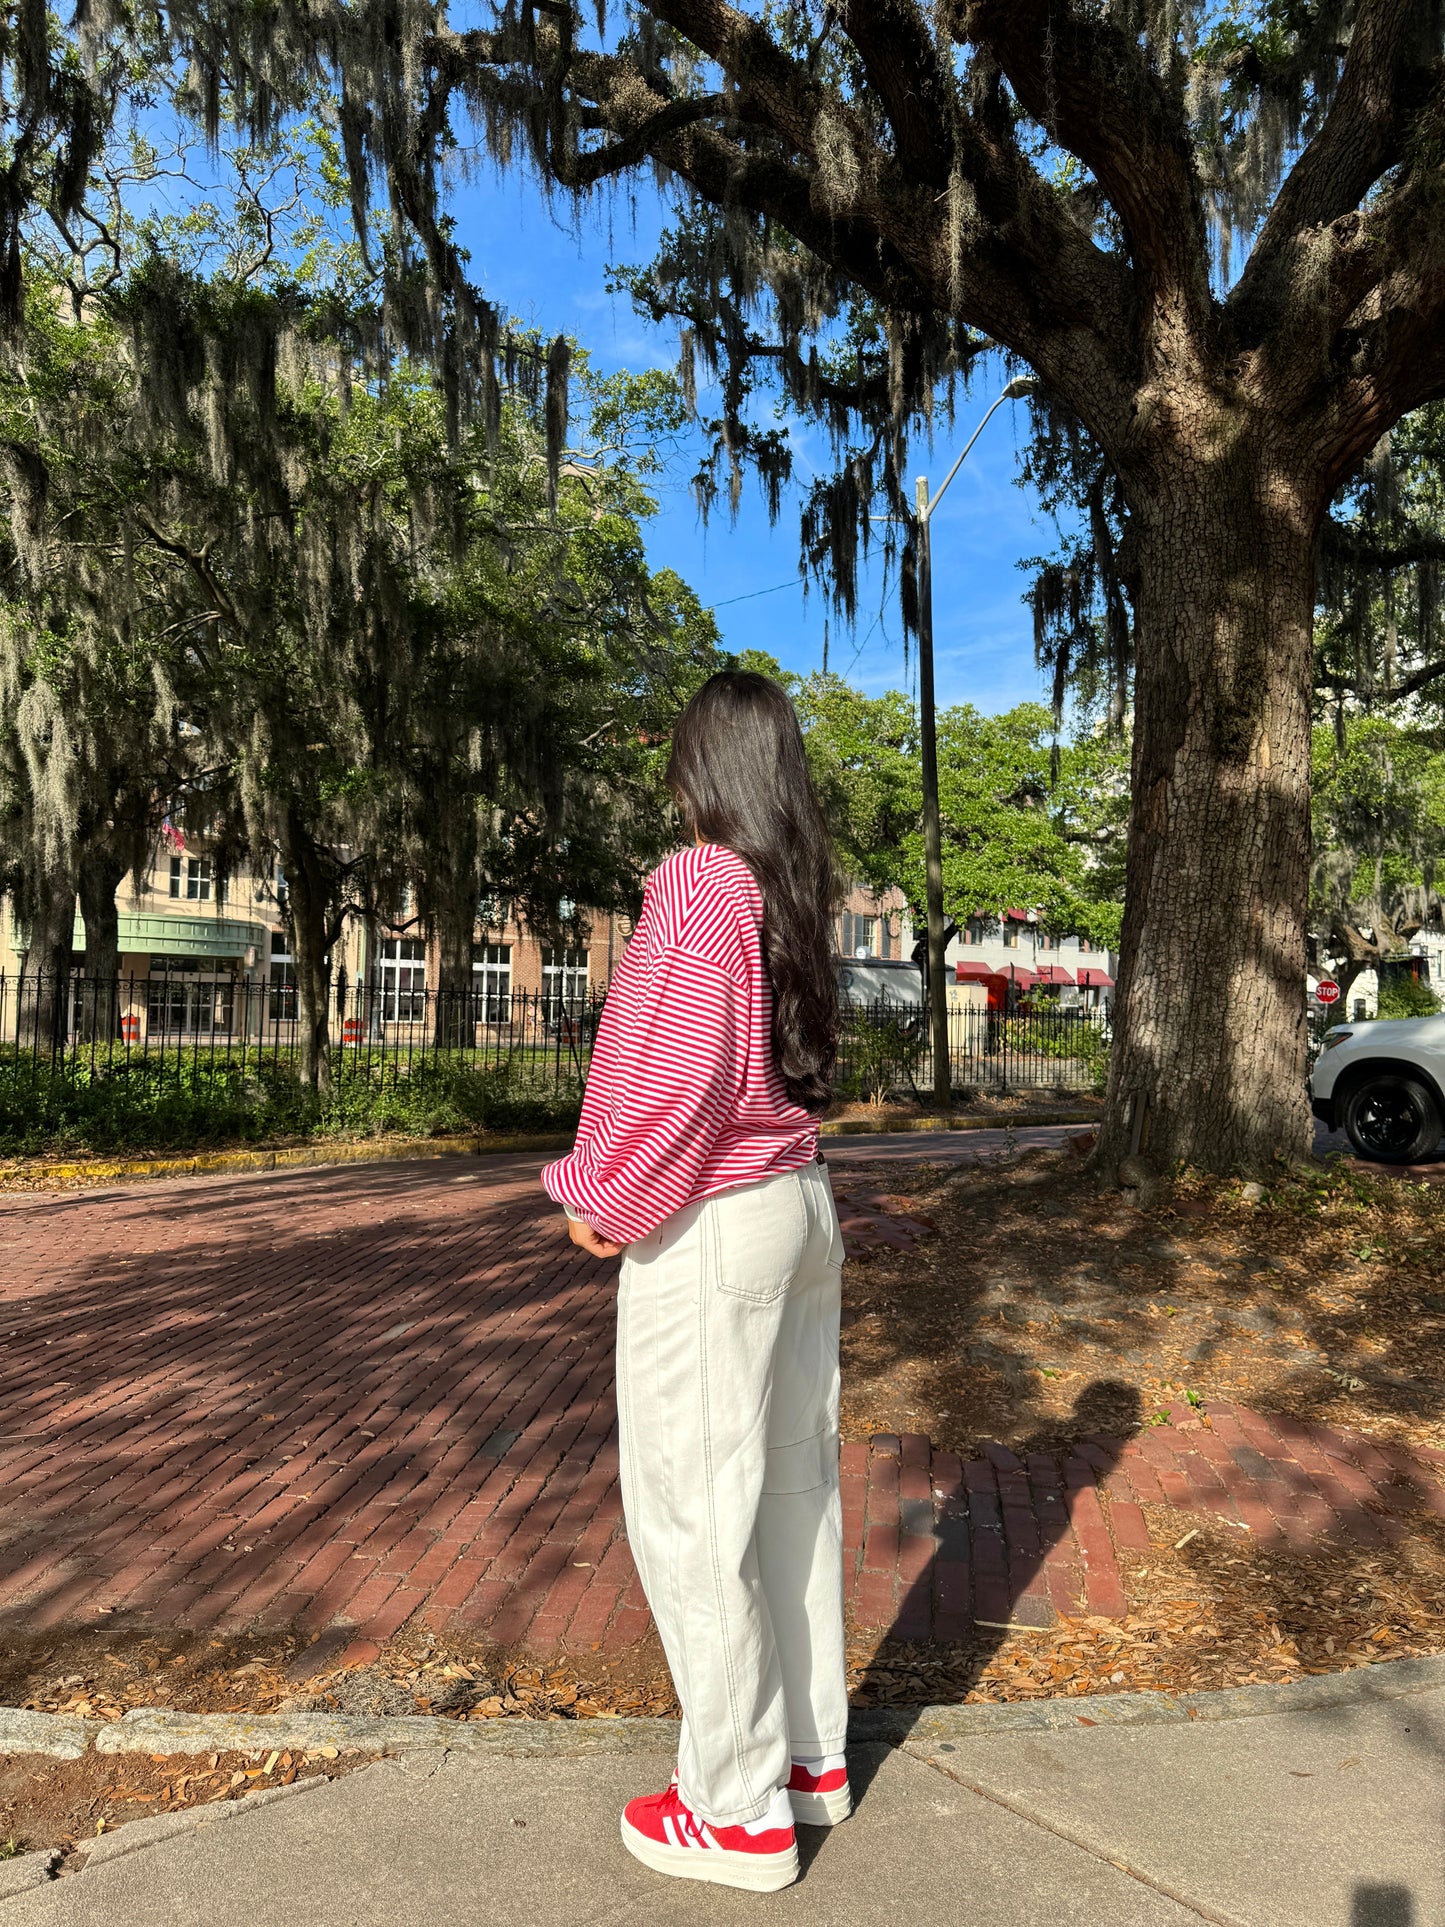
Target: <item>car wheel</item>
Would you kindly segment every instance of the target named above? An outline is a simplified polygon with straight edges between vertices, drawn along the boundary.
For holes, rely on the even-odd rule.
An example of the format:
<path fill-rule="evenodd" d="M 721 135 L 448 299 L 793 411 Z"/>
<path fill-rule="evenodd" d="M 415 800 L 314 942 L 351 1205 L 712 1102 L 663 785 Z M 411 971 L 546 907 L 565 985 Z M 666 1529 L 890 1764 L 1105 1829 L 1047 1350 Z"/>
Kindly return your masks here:
<path fill-rule="evenodd" d="M 1370 1079 L 1349 1095 L 1344 1108 L 1344 1127 L 1358 1155 L 1379 1162 L 1408 1164 L 1433 1154 L 1445 1129 L 1435 1095 L 1422 1082 L 1393 1073 Z"/>

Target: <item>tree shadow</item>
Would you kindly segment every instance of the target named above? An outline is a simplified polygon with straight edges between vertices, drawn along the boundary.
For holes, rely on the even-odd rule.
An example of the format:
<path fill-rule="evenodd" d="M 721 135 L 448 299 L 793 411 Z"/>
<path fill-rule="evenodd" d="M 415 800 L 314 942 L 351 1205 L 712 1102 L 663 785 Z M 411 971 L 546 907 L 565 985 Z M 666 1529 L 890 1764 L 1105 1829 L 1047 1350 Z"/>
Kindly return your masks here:
<path fill-rule="evenodd" d="M 1140 1400 L 1133 1387 L 1102 1379 L 1082 1389 L 1067 1420 L 1019 1443 L 1017 1451 L 990 1443 L 979 1457 L 964 1462 L 949 1452 L 909 1450 L 910 1440 L 898 1441 L 895 1506 L 892 1439 L 875 1440 L 869 1461 L 856 1571 L 850 1575 L 860 1624 L 884 1589 L 880 1581 L 895 1543 L 902 1582 L 893 1613 L 876 1625 L 880 1646 L 859 1680 L 859 1689 L 876 1712 L 860 1723 L 859 1733 L 912 1730 L 917 1711 L 894 1718 L 877 1700 L 897 1669 L 888 1647 L 925 1641 L 968 1647 L 969 1660 L 960 1691 L 970 1691 L 1014 1630 L 1049 1627 L 1061 1613 L 1123 1614 L 1126 1602 L 1097 1486 L 1114 1471 L 1140 1423 Z"/>
<path fill-rule="evenodd" d="M 0 1204 L 9 1266 L 0 1299 L 0 1621 L 13 1635 L 63 1628 L 298 1626 L 310 1631 L 347 1619 L 382 1636 L 449 1586 L 449 1604 L 480 1629 L 510 1603 L 514 1620 L 558 1578 L 567 1532 L 594 1531 L 594 1559 L 575 1578 L 601 1582 L 615 1607 L 630 1576 L 618 1535 L 611 1355 L 615 1268 L 582 1255 L 536 1189 L 533 1169 L 477 1172 L 448 1159 L 434 1164 L 297 1171 L 249 1181 Z M 459 1594 L 458 1569 L 476 1582 Z M 431 1552 L 430 1577 L 413 1577 Z"/>

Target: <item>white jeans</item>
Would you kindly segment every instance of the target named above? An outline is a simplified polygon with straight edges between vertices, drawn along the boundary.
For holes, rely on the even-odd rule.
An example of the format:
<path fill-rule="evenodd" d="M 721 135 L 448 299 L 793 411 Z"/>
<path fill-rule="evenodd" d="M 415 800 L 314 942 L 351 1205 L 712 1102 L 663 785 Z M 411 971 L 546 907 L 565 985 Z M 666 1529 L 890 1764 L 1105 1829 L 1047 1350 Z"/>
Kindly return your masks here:
<path fill-rule="evenodd" d="M 626 1251 L 621 1270 L 617 1356 L 622 1495 L 631 1549 L 663 1643 L 683 1712 L 678 1785 L 689 1807 L 715 1825 L 759 1818 L 789 1776 L 789 1758 L 841 1752 L 847 1723 L 843 1643 L 842 1544 L 837 1431 L 841 1237 L 826 1168 L 816 1163 L 692 1203 Z"/>

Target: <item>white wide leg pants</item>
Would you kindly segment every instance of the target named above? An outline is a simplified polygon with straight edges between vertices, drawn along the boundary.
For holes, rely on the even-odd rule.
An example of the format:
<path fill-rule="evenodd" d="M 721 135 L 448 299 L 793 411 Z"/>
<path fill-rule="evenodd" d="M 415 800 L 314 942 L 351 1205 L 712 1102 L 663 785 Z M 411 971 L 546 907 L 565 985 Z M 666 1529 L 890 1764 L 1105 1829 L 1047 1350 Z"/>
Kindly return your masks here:
<path fill-rule="evenodd" d="M 631 1549 L 659 1630 L 683 1712 L 678 1784 L 689 1807 L 713 1824 L 736 1824 L 759 1818 L 788 1777 L 790 1755 L 816 1757 L 843 1750 L 847 1718 L 843 1646 L 841 1509 L 838 1478 L 838 1345 L 842 1240 L 825 1165 L 816 1163 L 693 1203 L 627 1249 L 621 1268 L 617 1357 L 623 1504 Z"/>

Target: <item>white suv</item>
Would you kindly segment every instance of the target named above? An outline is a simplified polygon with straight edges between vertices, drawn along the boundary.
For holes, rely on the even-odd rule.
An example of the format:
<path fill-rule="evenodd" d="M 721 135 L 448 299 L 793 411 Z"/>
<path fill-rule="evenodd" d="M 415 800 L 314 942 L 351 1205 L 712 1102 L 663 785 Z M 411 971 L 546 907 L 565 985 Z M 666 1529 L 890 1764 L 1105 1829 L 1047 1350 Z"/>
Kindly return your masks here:
<path fill-rule="evenodd" d="M 1356 1151 L 1363 1157 L 1390 1163 L 1410 1164 L 1433 1153 L 1445 1132 L 1445 1013 L 1431 1017 L 1343 1024 L 1328 1031 L 1310 1080 L 1314 1112 L 1331 1130 L 1343 1127 Z"/>

